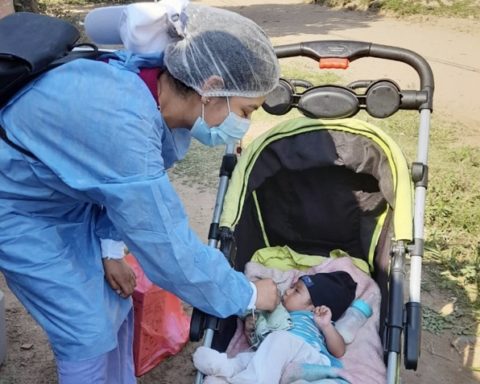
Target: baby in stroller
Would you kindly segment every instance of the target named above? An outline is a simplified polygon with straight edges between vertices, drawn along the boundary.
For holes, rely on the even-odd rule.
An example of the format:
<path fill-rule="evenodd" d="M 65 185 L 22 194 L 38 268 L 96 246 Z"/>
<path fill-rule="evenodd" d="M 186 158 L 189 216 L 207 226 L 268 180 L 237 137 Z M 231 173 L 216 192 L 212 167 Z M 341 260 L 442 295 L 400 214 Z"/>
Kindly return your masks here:
<path fill-rule="evenodd" d="M 277 329 L 265 336 L 264 328 L 258 336 L 263 339 L 256 352 L 244 352 L 227 359 L 227 355 L 206 347 L 199 347 L 193 356 L 195 368 L 209 376 L 204 383 L 279 383 L 286 366 L 291 363 L 302 363 L 320 365 L 327 367 L 342 367 L 342 363 L 337 358 L 342 357 L 345 352 L 345 342 L 332 323 L 339 319 L 355 298 L 356 283 L 348 273 L 343 271 L 332 272 L 301 276 L 293 286 L 285 291 L 282 297 L 282 302 L 270 316 L 275 316 L 274 327 Z M 254 323 L 246 317 L 245 331 L 250 334 Z M 259 317 L 256 324 L 264 324 L 263 318 Z"/>

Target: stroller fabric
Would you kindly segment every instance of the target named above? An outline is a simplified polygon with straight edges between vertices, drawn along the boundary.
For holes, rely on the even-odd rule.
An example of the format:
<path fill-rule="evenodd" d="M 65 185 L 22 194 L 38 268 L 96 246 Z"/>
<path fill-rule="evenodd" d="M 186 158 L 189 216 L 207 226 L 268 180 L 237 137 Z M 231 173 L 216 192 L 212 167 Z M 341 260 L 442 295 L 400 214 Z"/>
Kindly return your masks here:
<path fill-rule="evenodd" d="M 380 337 L 387 312 L 389 262 L 393 241 L 411 241 L 413 232 L 413 192 L 409 169 L 405 157 L 396 142 L 380 129 L 368 123 L 354 119 L 332 120 L 326 121 L 302 118 L 297 118 L 282 123 L 255 139 L 243 152 L 232 176 L 223 207 L 220 225 L 232 232 L 236 247 L 231 255 L 235 269 L 243 270 L 251 277 L 272 277 L 283 288 L 288 287 L 300 274 L 343 270 L 350 273 L 357 283 L 357 299 L 375 292 L 374 314 L 355 341 L 350 345 L 344 358 L 345 368 L 339 377 L 353 383 L 384 383 L 386 374 Z M 287 368 L 282 382 L 315 382 L 328 376 L 338 381 L 338 372 L 325 371 L 325 367 L 299 365 Z M 238 330 L 229 323 L 213 341 L 214 346 L 230 353 L 238 353 Z M 268 266 L 271 261 L 277 266 L 284 264 L 283 271 L 268 267 L 265 274 L 251 274 L 251 260 L 257 259 Z M 258 253 L 270 253 L 274 253 L 281 249 L 284 254 L 270 259 Z M 372 277 L 355 267 L 352 260 L 359 266 L 366 266 Z M 330 258 L 345 253 L 351 257 Z M 299 266 L 305 259 L 312 262 Z"/>
<path fill-rule="evenodd" d="M 386 298 L 389 260 L 392 240 L 412 240 L 413 222 L 413 193 L 410 175 L 405 157 L 395 141 L 380 129 L 363 121 L 352 119 L 322 121 L 304 118 L 297 118 L 282 123 L 255 139 L 244 151 L 233 173 L 225 199 L 219 226 L 230 228 L 236 241 L 236 254 L 232 257 L 235 268 L 242 271 L 255 252 L 262 248 L 285 245 L 302 254 L 328 256 L 338 248 L 356 259 L 364 260 L 368 265 L 372 276 L 382 289 L 382 297 Z M 387 313 L 387 300 L 382 300 L 382 319 Z"/>
<path fill-rule="evenodd" d="M 286 271 L 292 269 L 305 270 L 319 264 L 328 259 L 327 257 L 314 255 L 308 255 L 297 252 L 287 246 L 268 247 L 260 249 L 256 251 L 251 260 L 260 264 L 283 271 Z M 365 273 L 369 274 L 369 268 L 367 264 L 364 260 L 352 257 L 352 262 Z M 346 257 L 350 257 L 347 253 L 339 249 L 337 250 L 332 250 L 329 255 L 330 258 Z"/>
<path fill-rule="evenodd" d="M 306 254 L 328 256 L 332 250 L 341 249 L 353 257 L 365 260 L 373 271 L 378 263 L 375 257 L 378 241 L 382 234 L 385 238 L 399 240 L 410 240 L 412 236 L 412 191 L 408 168 L 402 152 L 395 142 L 381 130 L 367 123 L 352 119 L 325 121 L 299 118 L 280 124 L 254 141 L 244 152 L 233 174 L 225 200 L 220 226 L 234 229 L 235 238 L 250 241 L 237 241 L 236 268 L 241 270 L 256 250 L 270 246 L 289 246 L 296 251 Z M 391 220 L 391 229 L 387 224 Z"/>

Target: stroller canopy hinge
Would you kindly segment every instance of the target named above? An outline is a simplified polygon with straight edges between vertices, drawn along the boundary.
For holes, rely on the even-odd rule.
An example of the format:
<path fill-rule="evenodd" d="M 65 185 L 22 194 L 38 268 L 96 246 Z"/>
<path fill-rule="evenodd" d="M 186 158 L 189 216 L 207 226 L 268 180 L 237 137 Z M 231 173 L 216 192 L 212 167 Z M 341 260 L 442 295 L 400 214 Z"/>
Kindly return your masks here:
<path fill-rule="evenodd" d="M 412 179 L 415 184 L 415 187 L 421 187 L 428 188 L 428 165 L 418 162 L 413 162 L 412 165 Z"/>

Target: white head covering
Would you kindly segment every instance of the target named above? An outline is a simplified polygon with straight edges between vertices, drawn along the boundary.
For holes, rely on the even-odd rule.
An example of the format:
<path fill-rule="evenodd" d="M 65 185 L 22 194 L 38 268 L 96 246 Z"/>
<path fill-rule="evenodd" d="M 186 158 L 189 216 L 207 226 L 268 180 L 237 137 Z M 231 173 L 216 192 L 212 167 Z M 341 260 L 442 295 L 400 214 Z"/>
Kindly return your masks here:
<path fill-rule="evenodd" d="M 167 46 L 164 59 L 166 67 L 174 77 L 197 91 L 202 96 L 236 96 L 251 97 L 264 96 L 276 87 L 279 77 L 279 68 L 278 61 L 272 45 L 265 33 L 258 25 L 251 20 L 236 13 L 222 9 L 203 6 L 189 5 L 186 12 L 188 18 L 185 38 L 175 43 Z M 206 87 L 207 80 L 217 79 Z"/>
<path fill-rule="evenodd" d="M 158 2 L 143 2 L 122 6 L 116 6 L 97 8 L 88 13 L 85 19 L 85 30 L 88 37 L 97 44 L 106 44 L 123 45 L 127 50 L 137 54 L 146 54 L 163 52 L 168 44 L 183 37 L 186 19 L 185 9 L 189 0 L 163 0 Z"/>

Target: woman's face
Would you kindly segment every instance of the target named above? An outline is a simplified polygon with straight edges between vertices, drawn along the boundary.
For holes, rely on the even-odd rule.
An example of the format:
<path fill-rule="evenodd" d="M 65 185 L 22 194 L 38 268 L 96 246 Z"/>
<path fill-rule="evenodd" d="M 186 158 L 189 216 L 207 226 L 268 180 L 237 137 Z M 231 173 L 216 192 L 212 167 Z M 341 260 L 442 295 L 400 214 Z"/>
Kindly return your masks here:
<path fill-rule="evenodd" d="M 282 302 L 284 306 L 288 311 L 305 310 L 313 310 L 314 307 L 311 301 L 309 292 L 307 288 L 302 280 L 298 280 L 291 288 L 287 289 L 282 297 Z"/>
<path fill-rule="evenodd" d="M 228 106 L 230 103 L 230 111 L 234 113 L 240 117 L 250 119 L 252 112 L 259 108 L 265 100 L 266 96 L 252 98 L 233 96 L 228 98 L 229 103 L 227 103 L 227 97 L 211 97 L 201 96 L 195 91 L 191 90 L 184 93 L 178 90 L 173 79 L 167 72 L 163 72 L 158 81 L 158 101 L 161 112 L 169 128 L 191 128 L 194 124 L 197 118 L 202 116 L 202 104 L 204 109 L 204 119 L 209 127 L 214 127 L 220 125 L 228 115 L 229 111 Z"/>
<path fill-rule="evenodd" d="M 229 113 L 228 105 L 226 97 L 211 97 L 204 107 L 204 118 L 206 122 L 211 128 L 219 125 L 225 120 Z M 250 119 L 252 113 L 262 105 L 265 99 L 265 96 L 253 98 L 242 97 L 232 96 L 234 97 L 229 97 L 230 111 L 242 118 Z"/>

